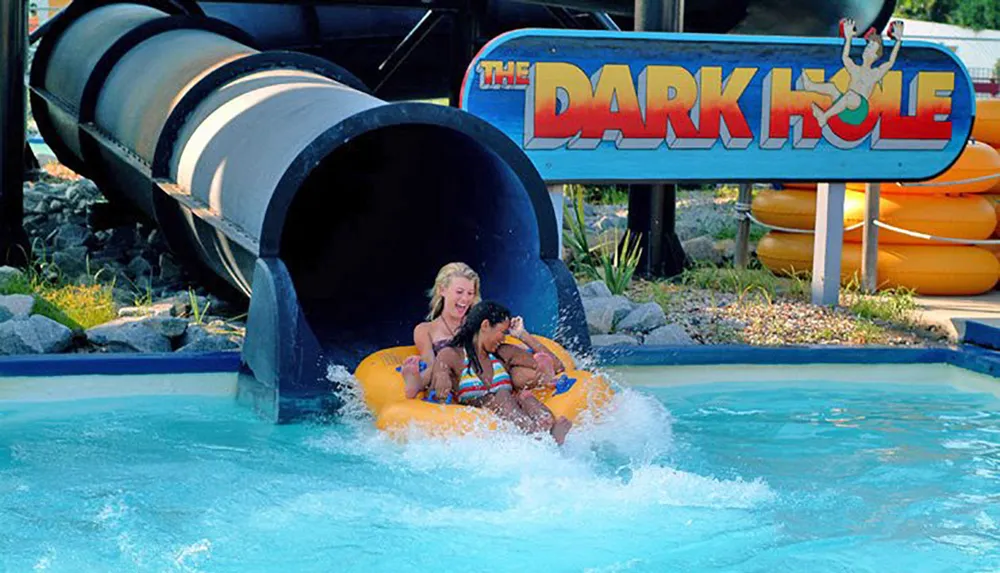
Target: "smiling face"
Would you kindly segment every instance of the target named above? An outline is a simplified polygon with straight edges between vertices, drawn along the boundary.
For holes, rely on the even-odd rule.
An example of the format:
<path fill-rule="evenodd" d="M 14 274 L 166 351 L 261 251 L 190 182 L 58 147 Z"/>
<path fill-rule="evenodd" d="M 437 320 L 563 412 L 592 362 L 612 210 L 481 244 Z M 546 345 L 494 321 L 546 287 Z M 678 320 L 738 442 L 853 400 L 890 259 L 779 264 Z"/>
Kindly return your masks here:
<path fill-rule="evenodd" d="M 490 325 L 488 320 L 484 320 L 481 324 L 478 336 L 479 343 L 482 348 L 488 352 L 495 352 L 497 348 L 503 341 L 509 332 L 511 319 L 507 319 L 500 322 L 495 325 Z"/>
<path fill-rule="evenodd" d="M 472 281 L 463 277 L 452 277 L 444 287 L 440 289 L 440 294 L 444 301 L 443 312 L 449 318 L 455 320 L 463 319 L 475 301 L 476 291 L 476 286 Z"/>

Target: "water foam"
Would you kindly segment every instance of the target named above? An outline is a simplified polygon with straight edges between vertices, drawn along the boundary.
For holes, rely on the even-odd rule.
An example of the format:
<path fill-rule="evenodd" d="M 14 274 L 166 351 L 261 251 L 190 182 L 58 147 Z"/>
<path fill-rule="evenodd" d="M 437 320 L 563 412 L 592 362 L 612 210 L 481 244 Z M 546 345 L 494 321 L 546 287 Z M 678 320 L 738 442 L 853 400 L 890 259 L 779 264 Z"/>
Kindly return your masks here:
<path fill-rule="evenodd" d="M 527 436 L 511 430 L 469 435 L 431 438 L 412 431 L 403 444 L 375 430 L 357 385 L 349 382 L 350 374 L 333 367 L 331 373 L 346 391 L 342 395 L 346 402 L 342 426 L 309 439 L 309 445 L 324 452 L 361 457 L 408 478 L 443 482 L 442 487 L 486 491 L 491 498 L 505 500 L 501 507 L 484 508 L 451 504 L 430 507 L 419 503 L 405 504 L 396 519 L 417 524 L 459 525 L 470 520 L 491 523 L 561 519 L 567 516 L 629 514 L 654 506 L 744 509 L 773 500 L 773 494 L 763 480 L 722 480 L 670 468 L 669 461 L 676 448 L 672 430 L 673 421 L 669 410 L 652 396 L 616 384 L 616 396 L 595 420 L 585 417 L 577 422 L 561 448 L 547 436 Z"/>

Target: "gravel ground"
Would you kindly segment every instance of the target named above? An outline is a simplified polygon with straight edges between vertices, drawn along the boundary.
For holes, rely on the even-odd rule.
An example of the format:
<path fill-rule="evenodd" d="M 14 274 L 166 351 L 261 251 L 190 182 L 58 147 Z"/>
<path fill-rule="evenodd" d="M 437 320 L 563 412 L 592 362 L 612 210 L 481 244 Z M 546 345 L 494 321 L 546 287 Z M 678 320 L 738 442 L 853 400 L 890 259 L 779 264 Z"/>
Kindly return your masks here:
<path fill-rule="evenodd" d="M 813 306 L 804 300 L 786 295 L 779 295 L 770 300 L 764 295 L 756 294 L 740 297 L 731 293 L 671 283 L 656 283 L 638 280 L 633 285 L 628 297 L 638 301 L 654 300 L 664 308 L 668 323 L 680 324 L 695 341 L 704 344 L 723 344 L 742 343 L 754 345 L 813 344 L 923 346 L 947 344 L 947 338 L 944 334 L 916 324 L 902 324 L 858 318 L 844 305 L 835 309 Z"/>

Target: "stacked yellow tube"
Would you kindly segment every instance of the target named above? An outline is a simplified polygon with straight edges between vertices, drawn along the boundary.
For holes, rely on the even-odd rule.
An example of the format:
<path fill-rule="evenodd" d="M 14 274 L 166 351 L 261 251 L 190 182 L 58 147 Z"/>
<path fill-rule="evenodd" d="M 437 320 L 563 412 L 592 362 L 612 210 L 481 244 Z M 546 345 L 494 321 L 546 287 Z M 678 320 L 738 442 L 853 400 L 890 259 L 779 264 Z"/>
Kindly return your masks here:
<path fill-rule="evenodd" d="M 936 178 L 919 184 L 882 183 L 878 219 L 895 227 L 934 236 L 968 240 L 983 240 L 1000 236 L 1000 176 L 1000 140 L 1000 100 L 979 101 L 973 136 L 954 165 Z M 976 246 L 918 238 L 880 228 L 877 273 L 880 288 L 906 287 L 927 295 L 975 295 L 991 290 L 1000 278 L 1000 247 Z M 784 191 L 767 190 L 757 194 L 752 205 L 753 216 L 765 224 L 793 229 L 810 230 L 814 228 L 816 207 L 816 184 L 787 185 Z M 757 254 L 763 265 L 777 273 L 811 272 L 813 253 L 813 235 L 771 231 L 758 243 Z M 841 278 L 844 282 L 860 277 L 862 229 L 856 229 L 844 235 Z M 844 223 L 847 228 L 863 221 L 865 202 L 864 184 L 849 184 L 844 207 Z"/>

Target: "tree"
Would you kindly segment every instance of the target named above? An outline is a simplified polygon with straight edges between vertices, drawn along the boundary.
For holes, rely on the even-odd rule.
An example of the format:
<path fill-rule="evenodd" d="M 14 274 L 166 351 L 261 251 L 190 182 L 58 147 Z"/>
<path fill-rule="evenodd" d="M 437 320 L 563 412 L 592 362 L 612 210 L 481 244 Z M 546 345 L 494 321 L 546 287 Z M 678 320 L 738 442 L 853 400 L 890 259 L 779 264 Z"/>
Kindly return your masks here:
<path fill-rule="evenodd" d="M 896 7 L 896 14 L 901 17 L 936 22 L 947 23 L 949 17 L 954 10 L 956 5 L 966 0 L 898 0 Z"/>
<path fill-rule="evenodd" d="M 976 30 L 989 29 L 1000 29 L 1000 0 L 960 0 L 956 5 L 950 16 L 951 23 Z"/>
<path fill-rule="evenodd" d="M 958 25 L 976 30 L 989 29 L 1000 29 L 1000 1 L 996 0 L 899 0 L 896 7 L 896 15 L 900 17 Z"/>

